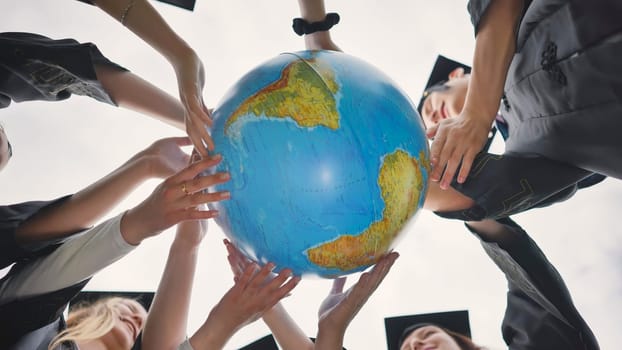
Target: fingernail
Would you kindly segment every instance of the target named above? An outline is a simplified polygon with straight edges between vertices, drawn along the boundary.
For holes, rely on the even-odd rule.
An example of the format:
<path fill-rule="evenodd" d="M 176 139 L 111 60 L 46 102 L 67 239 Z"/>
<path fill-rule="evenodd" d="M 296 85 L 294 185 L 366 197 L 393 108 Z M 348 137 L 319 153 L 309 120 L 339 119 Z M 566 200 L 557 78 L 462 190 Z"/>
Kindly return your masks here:
<path fill-rule="evenodd" d="M 222 158 L 222 155 L 218 154 L 213 154 L 215 155 L 212 155 L 208 158 L 211 160 L 217 160 Z"/>
<path fill-rule="evenodd" d="M 230 178 L 230 174 L 228 173 L 219 173 L 218 175 L 218 179 L 222 180 L 226 180 Z"/>
<path fill-rule="evenodd" d="M 457 181 L 459 182 L 457 183 L 464 183 L 465 179 L 465 177 L 463 176 L 459 176 Z"/>
<path fill-rule="evenodd" d="M 225 192 L 220 192 L 219 194 L 219 198 L 224 199 L 230 199 L 231 197 L 231 195 L 229 191 L 223 191 Z"/>

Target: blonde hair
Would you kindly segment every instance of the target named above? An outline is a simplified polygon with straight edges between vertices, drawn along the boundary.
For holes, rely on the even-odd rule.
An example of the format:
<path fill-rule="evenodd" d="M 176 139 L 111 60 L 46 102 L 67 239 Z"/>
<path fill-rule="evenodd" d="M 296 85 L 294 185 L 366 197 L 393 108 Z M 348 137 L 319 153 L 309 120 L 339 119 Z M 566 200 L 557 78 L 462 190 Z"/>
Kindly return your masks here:
<path fill-rule="evenodd" d="M 66 320 L 67 328 L 58 334 L 52 341 L 48 347 L 48 350 L 52 350 L 66 342 L 76 342 L 92 340 L 96 339 L 106 334 L 113 328 L 115 321 L 120 315 L 120 305 L 126 304 L 128 300 L 135 301 L 131 299 L 116 297 L 107 298 L 101 299 L 89 305 L 82 305 L 70 312 Z"/>

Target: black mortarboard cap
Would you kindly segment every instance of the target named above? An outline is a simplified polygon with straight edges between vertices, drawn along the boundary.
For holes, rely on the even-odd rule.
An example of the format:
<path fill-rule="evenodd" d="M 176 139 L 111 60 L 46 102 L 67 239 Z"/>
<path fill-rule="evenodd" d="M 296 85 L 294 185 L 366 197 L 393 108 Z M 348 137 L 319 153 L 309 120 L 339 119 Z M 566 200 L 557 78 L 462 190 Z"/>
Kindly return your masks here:
<path fill-rule="evenodd" d="M 155 294 L 154 292 L 126 291 L 83 291 L 71 300 L 69 306 L 70 310 L 79 304 L 86 303 L 90 304 L 103 298 L 114 297 L 119 297 L 133 299 L 140 303 L 146 310 L 149 310 Z"/>
<path fill-rule="evenodd" d="M 158 1 L 166 3 L 188 10 L 193 11 L 195 6 L 196 0 L 158 0 Z"/>
<path fill-rule="evenodd" d="M 250 344 L 238 349 L 239 350 L 280 350 L 272 334 L 269 334 L 257 340 Z M 311 341 L 315 342 L 315 338 L 311 337 Z M 346 348 L 342 348 L 343 350 L 347 350 Z"/>
<path fill-rule="evenodd" d="M 269 334 L 239 349 L 240 350 L 280 350 L 273 336 Z"/>
<path fill-rule="evenodd" d="M 435 86 L 448 80 L 448 76 L 454 69 L 459 68 L 463 68 L 466 74 L 471 73 L 471 67 L 461 63 L 453 60 L 439 54 L 434 65 L 431 73 L 423 91 L 417 108 L 418 112 L 421 113 L 421 109 L 423 104 L 424 99 L 427 97 L 427 94 L 431 88 Z"/>
<path fill-rule="evenodd" d="M 188 10 L 193 11 L 195 4 L 196 0 L 158 0 L 158 1 L 170 4 L 171 5 L 182 8 Z M 79 0 L 79 1 L 90 4 L 92 5 L 94 0 Z M 128 3 L 129 5 L 129 0 Z"/>
<path fill-rule="evenodd" d="M 399 343 L 403 340 L 402 337 L 406 336 L 405 331 L 409 334 L 416 329 L 428 325 L 433 325 L 441 327 L 466 336 L 470 338 L 471 336 L 468 312 L 467 310 L 461 310 L 457 311 L 453 311 L 401 316 L 385 318 L 385 327 L 388 350 L 399 350 Z"/>

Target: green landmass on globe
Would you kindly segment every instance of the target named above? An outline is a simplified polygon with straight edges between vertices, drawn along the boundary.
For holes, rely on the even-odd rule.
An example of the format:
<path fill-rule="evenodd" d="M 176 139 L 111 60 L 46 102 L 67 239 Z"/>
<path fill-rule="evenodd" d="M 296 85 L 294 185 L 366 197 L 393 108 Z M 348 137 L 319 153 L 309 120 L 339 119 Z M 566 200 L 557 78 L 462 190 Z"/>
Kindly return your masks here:
<path fill-rule="evenodd" d="M 339 126 L 339 116 L 334 95 L 338 90 L 338 86 L 334 80 L 334 74 L 327 65 L 320 64 L 317 59 L 309 59 L 292 62 L 284 68 L 280 78 L 275 82 L 265 87 L 244 101 L 228 120 L 225 125 L 225 133 L 239 118 L 251 115 L 258 116 L 263 115 L 270 118 L 292 118 L 300 127 L 315 127 L 320 125 L 336 130 Z"/>
<path fill-rule="evenodd" d="M 362 270 L 371 265 L 395 245 L 396 239 L 421 206 L 426 193 L 429 168 L 427 141 L 418 115 L 411 102 L 387 77 L 367 64 L 349 55 L 325 50 L 283 54 L 261 65 L 244 77 L 215 111 L 212 136 L 224 159 L 219 167 L 231 173 L 232 183 L 221 185 L 233 195 L 231 200 L 213 204 L 222 213 L 216 220 L 228 236 L 251 258 L 263 263 L 271 261 L 281 268 L 290 268 L 297 274 L 313 274 L 329 278 Z"/>
<path fill-rule="evenodd" d="M 399 150 L 384 157 L 378 180 L 385 206 L 381 220 L 374 222 L 364 232 L 355 234 L 345 234 L 333 241 L 322 244 L 307 251 L 308 256 L 311 261 L 319 266 L 347 271 L 359 266 L 373 264 L 387 251 L 399 230 L 418 208 L 420 197 L 424 187 L 420 166 L 416 158 L 409 156 L 406 152 Z"/>

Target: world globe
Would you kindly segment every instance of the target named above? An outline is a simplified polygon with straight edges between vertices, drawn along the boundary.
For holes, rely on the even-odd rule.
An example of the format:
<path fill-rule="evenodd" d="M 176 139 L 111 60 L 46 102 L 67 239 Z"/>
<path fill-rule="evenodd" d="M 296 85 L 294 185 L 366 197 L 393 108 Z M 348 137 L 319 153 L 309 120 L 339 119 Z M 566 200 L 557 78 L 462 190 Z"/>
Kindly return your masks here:
<path fill-rule="evenodd" d="M 220 212 L 216 221 L 230 240 L 251 259 L 261 264 L 273 262 L 278 270 L 289 267 L 295 275 L 332 278 L 366 269 L 395 246 L 402 232 L 406 232 L 424 202 L 429 171 L 428 146 L 421 119 L 409 98 L 382 72 L 364 61 L 347 54 L 331 51 L 304 51 L 278 55 L 248 72 L 225 95 L 213 112 L 212 138 L 223 159 L 215 171 L 229 171 L 232 180 L 214 189 L 230 191 L 232 199 L 211 205 Z"/>

